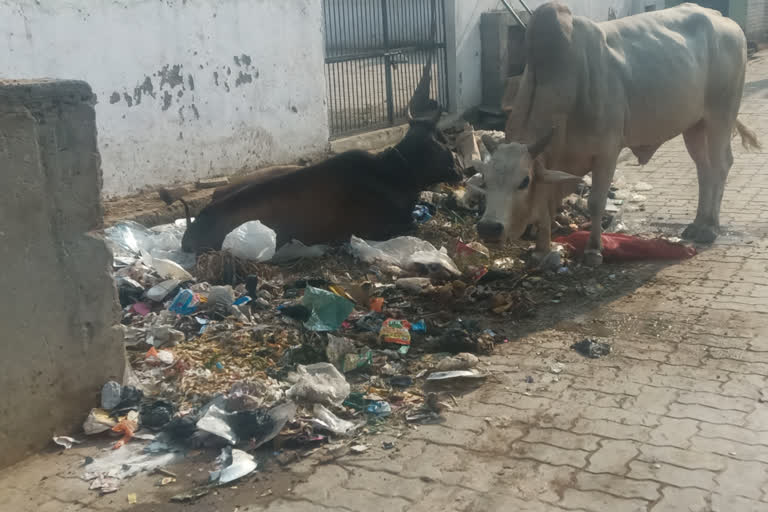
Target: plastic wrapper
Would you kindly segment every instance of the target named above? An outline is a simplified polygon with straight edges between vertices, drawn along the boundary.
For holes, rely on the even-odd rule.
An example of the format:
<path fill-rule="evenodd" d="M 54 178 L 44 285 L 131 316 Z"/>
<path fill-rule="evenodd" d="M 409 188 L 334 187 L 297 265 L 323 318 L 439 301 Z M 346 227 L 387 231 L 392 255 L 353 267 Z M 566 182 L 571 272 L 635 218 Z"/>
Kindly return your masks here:
<path fill-rule="evenodd" d="M 330 246 L 324 245 L 316 245 L 308 246 L 297 240 L 294 240 L 284 245 L 277 250 L 271 260 L 272 263 L 279 263 L 288 262 L 301 259 L 309 259 L 322 257 L 328 250 Z"/>
<path fill-rule="evenodd" d="M 402 269 L 409 270 L 424 267 L 430 268 L 436 266 L 455 276 L 460 275 L 460 271 L 444 249 L 438 250 L 430 243 L 415 237 L 406 236 L 394 238 L 383 242 L 366 241 L 352 235 L 350 243 L 351 250 L 354 256 L 363 261 L 369 263 L 379 262 L 397 266 Z"/>
<path fill-rule="evenodd" d="M 308 366 L 298 365 L 297 370 L 299 377 L 298 381 L 287 391 L 287 396 L 293 400 L 306 403 L 318 403 L 322 405 L 340 405 L 349 394 L 350 386 L 342 374 L 331 363 L 316 363 Z"/>
<path fill-rule="evenodd" d="M 259 221 L 249 221 L 236 228 L 225 237 L 222 248 L 229 251 L 235 256 L 239 258 L 261 262 L 270 260 L 275 255 L 276 247 L 276 233 L 271 229 L 264 225 Z"/>
<path fill-rule="evenodd" d="M 334 331 L 340 328 L 342 324 L 354 309 L 354 303 L 349 300 L 329 291 L 307 286 L 302 303 L 311 313 L 309 318 L 304 325 L 309 329 L 315 331 Z"/>
<path fill-rule="evenodd" d="M 350 421 L 339 418 L 325 407 L 319 404 L 315 404 L 313 407 L 313 413 L 314 417 L 313 422 L 315 426 L 333 433 L 341 435 L 345 435 L 351 432 L 357 427 L 356 424 Z"/>
<path fill-rule="evenodd" d="M 116 258 L 126 257 L 139 259 L 142 252 L 150 255 L 154 258 L 170 260 L 185 268 L 192 268 L 195 263 L 195 255 L 181 251 L 181 242 L 186 226 L 186 220 L 180 219 L 172 223 L 148 228 L 134 221 L 122 221 L 104 230 L 105 237 Z"/>
<path fill-rule="evenodd" d="M 400 345 L 410 345 L 411 341 L 410 331 L 410 323 L 404 320 L 392 319 L 386 319 L 382 325 L 379 334 L 381 340 L 386 343 L 392 343 Z"/>

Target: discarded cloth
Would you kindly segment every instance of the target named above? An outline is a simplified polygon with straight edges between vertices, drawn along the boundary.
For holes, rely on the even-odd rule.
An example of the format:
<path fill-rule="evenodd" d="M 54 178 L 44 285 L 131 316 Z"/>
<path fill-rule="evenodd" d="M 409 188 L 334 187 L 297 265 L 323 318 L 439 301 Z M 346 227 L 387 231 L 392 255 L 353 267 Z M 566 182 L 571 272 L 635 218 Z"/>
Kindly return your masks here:
<path fill-rule="evenodd" d="M 688 259 L 696 255 L 696 249 L 679 243 L 675 243 L 662 239 L 645 239 L 630 235 L 618 233 L 602 233 L 603 255 L 606 262 L 622 262 L 656 260 L 677 260 Z M 583 254 L 590 235 L 589 231 L 578 231 L 564 237 L 555 238 L 555 243 L 563 244 L 574 254 Z"/>

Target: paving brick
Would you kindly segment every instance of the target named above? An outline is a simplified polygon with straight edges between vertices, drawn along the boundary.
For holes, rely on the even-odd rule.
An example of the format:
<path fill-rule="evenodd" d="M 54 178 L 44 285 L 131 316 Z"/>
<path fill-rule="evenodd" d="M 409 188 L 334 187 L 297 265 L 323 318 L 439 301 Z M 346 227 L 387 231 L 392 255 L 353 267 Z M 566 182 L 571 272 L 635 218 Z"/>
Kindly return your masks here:
<path fill-rule="evenodd" d="M 651 428 L 637 425 L 623 425 L 615 422 L 602 420 L 590 420 L 579 417 L 574 424 L 572 431 L 577 433 L 586 434 L 591 434 L 612 439 L 620 439 L 640 441 L 646 441 L 649 439 Z"/>
<path fill-rule="evenodd" d="M 690 449 L 699 452 L 715 453 L 721 455 L 747 461 L 754 460 L 768 465 L 768 446 L 756 445 L 749 445 L 721 438 L 705 438 L 697 436 L 692 436 L 690 443 Z"/>
<path fill-rule="evenodd" d="M 597 512 L 647 512 L 648 503 L 644 501 L 635 499 L 634 500 L 618 498 L 598 491 L 582 491 L 574 489 L 566 489 L 560 504 L 563 507 L 568 509 L 577 508 L 581 508 L 585 510 Z"/>
<path fill-rule="evenodd" d="M 546 429 L 541 428 L 532 430 L 523 438 L 526 442 L 533 443 L 540 443 L 549 444 L 563 448 L 590 451 L 596 451 L 599 447 L 598 442 L 601 438 L 590 435 L 581 435 L 557 429 Z"/>
<path fill-rule="evenodd" d="M 692 470 L 699 469 L 703 469 L 718 472 L 724 469 L 727 464 L 727 459 L 719 455 L 691 451 L 684 449 L 668 447 L 669 446 L 661 447 L 645 444 L 639 444 L 640 455 L 636 458 L 640 460 L 651 463 L 662 462 Z"/>
<path fill-rule="evenodd" d="M 716 479 L 718 492 L 724 495 L 733 495 L 740 496 L 757 500 L 761 499 L 763 493 L 762 488 L 768 481 L 768 466 L 762 463 L 756 462 L 748 462 L 729 459 L 725 470 L 717 475 Z"/>
<path fill-rule="evenodd" d="M 709 501 L 709 493 L 705 491 L 693 489 L 677 489 L 668 487 L 662 490 L 663 497 L 650 510 L 650 512 L 711 512 Z"/>
<path fill-rule="evenodd" d="M 733 397 L 726 397 L 720 394 L 700 392 L 681 392 L 676 401 L 683 404 L 697 404 L 713 408 L 729 410 L 735 410 L 749 413 L 755 410 L 755 401 L 749 399 Z"/>
<path fill-rule="evenodd" d="M 746 420 L 746 413 L 741 411 L 714 408 L 696 404 L 680 404 L 676 403 L 670 405 L 668 416 L 675 418 L 692 419 L 710 423 L 727 424 L 739 426 L 743 425 Z M 726 406 L 726 401 L 724 398 L 722 406 Z"/>
<path fill-rule="evenodd" d="M 667 412 L 668 405 L 675 401 L 679 392 L 675 390 L 661 388 L 648 386 L 644 386 L 638 396 L 626 401 L 622 407 L 627 409 L 645 411 L 659 415 L 665 415 Z M 660 417 L 659 421 L 663 421 Z"/>
<path fill-rule="evenodd" d="M 611 495 L 626 498 L 636 498 L 651 501 L 657 500 L 660 496 L 659 492 L 660 484 L 650 481 L 646 481 L 634 480 L 618 476 L 606 474 L 596 474 L 585 472 L 581 472 L 576 475 L 576 480 L 575 487 L 580 490 L 587 491 L 594 490 L 604 492 Z"/>
<path fill-rule="evenodd" d="M 600 449 L 594 453 L 589 458 L 589 464 L 587 470 L 593 473 L 612 473 L 616 475 L 623 475 L 627 473 L 628 469 L 628 463 L 639 454 L 637 443 L 630 441 L 602 440 Z"/>
<path fill-rule="evenodd" d="M 585 467 L 588 452 L 579 450 L 569 450 L 561 448 L 557 448 L 549 445 L 523 442 L 516 442 L 513 447 L 512 456 L 530 458 L 545 463 L 555 465 L 565 465 L 580 468 Z"/>
<path fill-rule="evenodd" d="M 698 422 L 694 420 L 684 419 L 679 419 L 662 417 L 660 420 L 660 425 L 653 429 L 650 434 L 649 442 L 655 445 L 664 445 L 680 447 L 685 447 L 690 444 L 690 440 L 698 431 Z"/>
<path fill-rule="evenodd" d="M 706 490 L 714 488 L 714 481 L 715 473 L 710 471 L 702 470 L 691 470 L 663 463 L 653 463 L 637 460 L 629 463 L 630 469 L 628 476 L 632 478 L 644 480 L 655 480 L 665 484 L 669 484 L 678 487 L 694 487 Z"/>
<path fill-rule="evenodd" d="M 748 429 L 729 425 L 701 423 L 699 436 L 707 438 L 722 438 L 747 444 L 751 444 L 768 446 L 768 432 L 764 431 L 755 431 Z"/>
<path fill-rule="evenodd" d="M 737 496 L 729 495 L 723 495 L 715 493 L 711 497 L 711 509 L 707 510 L 713 512 L 765 512 L 768 508 L 768 503 L 764 501 L 757 501 Z"/>

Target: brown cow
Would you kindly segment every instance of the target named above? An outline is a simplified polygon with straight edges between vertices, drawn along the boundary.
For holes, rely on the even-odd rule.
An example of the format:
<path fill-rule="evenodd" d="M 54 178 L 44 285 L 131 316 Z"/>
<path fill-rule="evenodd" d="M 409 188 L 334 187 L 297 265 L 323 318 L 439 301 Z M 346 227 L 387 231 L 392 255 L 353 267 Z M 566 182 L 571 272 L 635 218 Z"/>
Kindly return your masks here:
<path fill-rule="evenodd" d="M 189 222 L 182 243 L 182 250 L 192 252 L 220 249 L 226 234 L 247 221 L 257 220 L 276 231 L 278 246 L 295 239 L 307 244 L 327 243 L 348 241 L 351 235 L 380 240 L 406 232 L 412 227 L 412 211 L 421 191 L 439 182 L 458 182 L 461 177 L 454 156 L 436 125 L 440 112 L 437 108 L 436 114 L 428 119 L 410 119 L 410 127 L 404 138 L 394 147 L 377 154 L 356 150 L 346 152 L 314 165 L 291 170 L 282 169 L 264 173 L 256 173 L 244 183 L 230 185 L 226 193 L 217 194 L 217 199 L 204 208 L 193 222 Z"/>

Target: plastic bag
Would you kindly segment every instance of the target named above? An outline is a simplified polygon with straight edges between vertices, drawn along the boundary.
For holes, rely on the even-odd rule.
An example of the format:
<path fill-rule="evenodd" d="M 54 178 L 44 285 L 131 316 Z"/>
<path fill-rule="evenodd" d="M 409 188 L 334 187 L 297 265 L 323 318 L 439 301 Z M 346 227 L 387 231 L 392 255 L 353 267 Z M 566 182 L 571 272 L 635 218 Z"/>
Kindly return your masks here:
<path fill-rule="evenodd" d="M 230 251 L 235 257 L 262 262 L 270 260 L 274 256 L 276 249 L 276 235 L 275 231 L 264 225 L 259 221 L 250 221 L 241 225 L 232 231 L 225 237 L 222 248 Z"/>
<path fill-rule="evenodd" d="M 349 394 L 350 386 L 342 374 L 331 363 L 316 363 L 308 366 L 298 365 L 297 370 L 300 379 L 288 390 L 287 395 L 292 400 L 325 405 L 340 405 Z"/>
<path fill-rule="evenodd" d="M 303 324 L 309 329 L 315 331 L 334 331 L 340 328 L 342 324 L 354 309 L 354 303 L 344 298 L 329 291 L 307 286 L 302 303 L 305 307 L 311 311 L 310 318 Z"/>
<path fill-rule="evenodd" d="M 348 434 L 357 427 L 353 422 L 339 418 L 321 404 L 315 404 L 313 407 L 313 415 L 316 417 L 312 420 L 314 425 L 323 429 L 337 434 L 344 435 Z"/>
<path fill-rule="evenodd" d="M 157 226 L 150 229 L 134 221 L 122 221 L 104 230 L 105 237 L 113 252 L 115 257 L 127 256 L 139 259 L 142 252 L 149 254 L 153 258 L 170 260 L 185 268 L 192 268 L 195 263 L 195 254 L 185 253 L 181 250 L 181 241 L 186 228 L 186 219 L 178 219 L 174 223 Z"/>
<path fill-rule="evenodd" d="M 323 256 L 330 247 L 326 245 L 316 245 L 308 246 L 297 240 L 294 240 L 284 245 L 277 250 L 271 260 L 274 263 L 279 263 L 292 261 L 302 259 L 318 258 Z"/>
<path fill-rule="evenodd" d="M 430 267 L 436 265 L 456 276 L 460 275 L 460 271 L 448 255 L 445 249 L 438 250 L 430 243 L 415 237 L 406 236 L 394 238 L 383 242 L 366 241 L 352 235 L 350 243 L 351 249 L 354 256 L 367 263 L 381 262 L 399 267 L 403 269 L 411 269 L 418 266 Z"/>
<path fill-rule="evenodd" d="M 620 262 L 662 260 L 682 260 L 691 258 L 697 253 L 695 248 L 661 239 L 644 239 L 639 237 L 615 233 L 602 233 L 602 240 L 603 249 L 602 254 L 606 262 Z M 582 254 L 586 248 L 590 234 L 586 231 L 578 231 L 566 237 L 555 238 L 555 242 L 567 246 L 573 254 Z"/>

